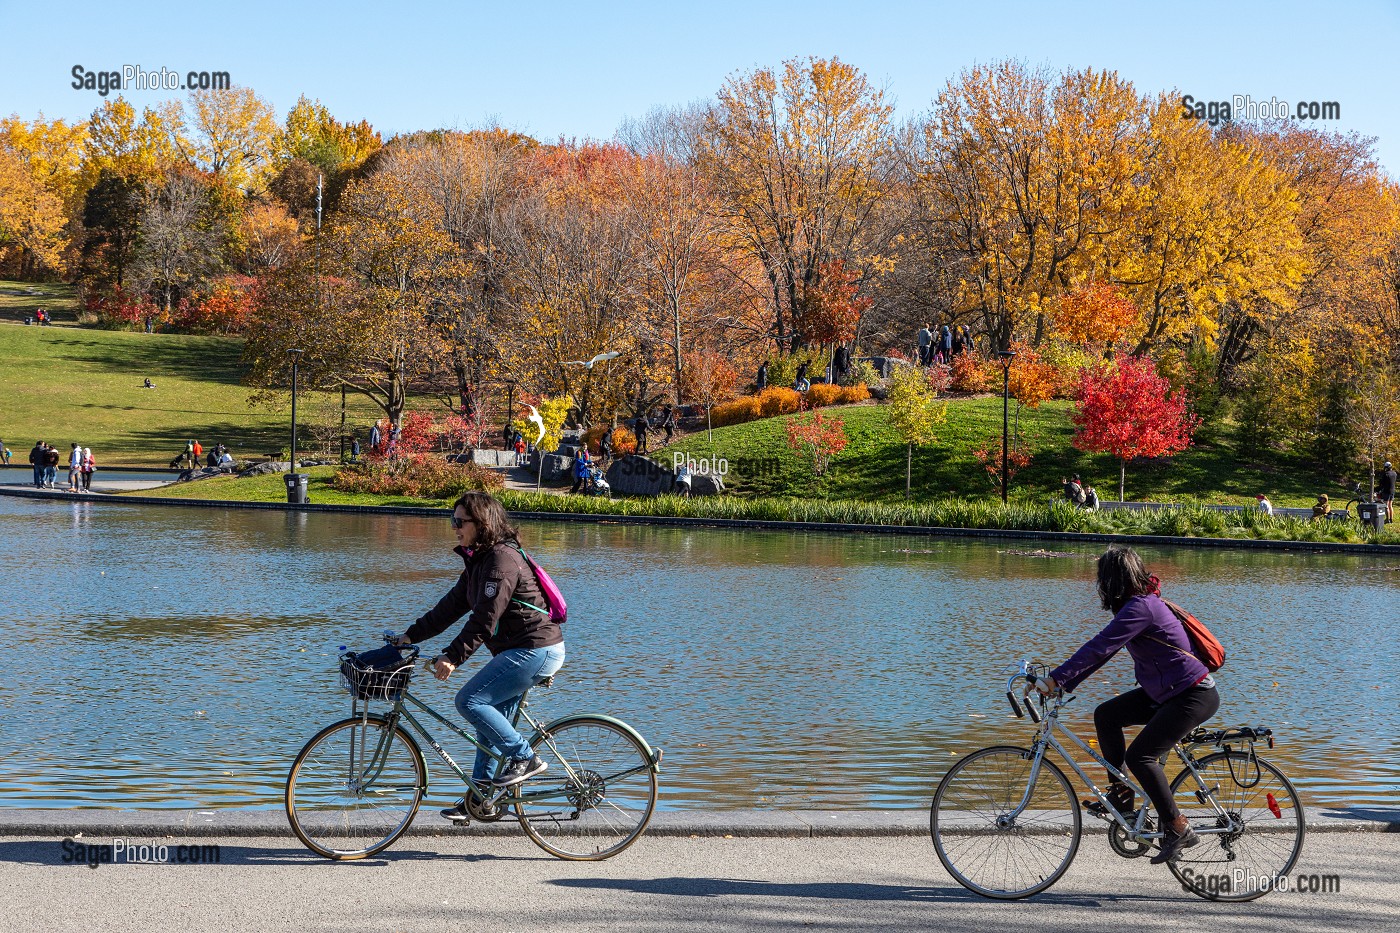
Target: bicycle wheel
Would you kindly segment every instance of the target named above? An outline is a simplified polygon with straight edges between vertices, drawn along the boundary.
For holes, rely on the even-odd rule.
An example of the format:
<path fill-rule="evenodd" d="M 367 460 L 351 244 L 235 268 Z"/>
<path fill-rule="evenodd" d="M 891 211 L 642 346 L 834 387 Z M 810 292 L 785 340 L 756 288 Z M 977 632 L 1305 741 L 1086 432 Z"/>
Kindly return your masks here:
<path fill-rule="evenodd" d="M 529 838 L 550 854 L 566 860 L 604 860 L 624 850 L 640 837 L 652 816 L 657 798 L 656 766 L 645 744 L 627 727 L 601 717 L 580 716 L 552 723 L 530 739 L 536 754 L 548 764 L 548 769 L 520 786 L 511 800 Z"/>
<path fill-rule="evenodd" d="M 1178 806 L 1194 827 L 1230 827 L 1230 833 L 1202 835 L 1200 844 L 1186 850 L 1169 868 L 1187 890 L 1209 900 L 1244 901 L 1255 899 L 1273 888 L 1273 880 L 1290 873 L 1300 854 L 1305 834 L 1305 814 L 1300 798 L 1290 781 L 1273 764 L 1238 750 L 1215 752 L 1195 762 L 1203 782 L 1227 815 L 1221 818 L 1201 798 L 1200 787 L 1185 768 L 1170 785 Z"/>
<path fill-rule="evenodd" d="M 387 734 L 384 718 L 376 715 L 364 721 L 354 717 L 327 726 L 309 741 L 295 759 L 288 776 L 285 794 L 286 811 L 292 830 L 309 849 L 332 860 L 353 860 L 372 855 L 388 847 L 407 830 L 427 789 L 427 768 L 420 749 L 410 735 L 399 727 Z"/>
<path fill-rule="evenodd" d="M 1033 753 L 1018 747 L 991 747 L 969 754 L 950 769 L 938 786 L 931 807 L 930 828 L 935 851 L 946 870 L 961 885 L 983 896 L 1001 899 L 1021 899 L 1047 889 L 1064 874 L 1077 852 L 1081 829 L 1080 807 L 1063 772 L 1050 760 L 1042 760 L 1025 809 L 1012 817 L 1030 786 Z"/>

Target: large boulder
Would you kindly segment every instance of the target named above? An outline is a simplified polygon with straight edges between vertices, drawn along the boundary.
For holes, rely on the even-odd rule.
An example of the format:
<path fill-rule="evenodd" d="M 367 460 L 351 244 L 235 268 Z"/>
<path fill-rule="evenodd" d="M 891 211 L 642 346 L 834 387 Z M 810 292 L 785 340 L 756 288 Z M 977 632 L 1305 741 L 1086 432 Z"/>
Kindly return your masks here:
<path fill-rule="evenodd" d="M 692 477 L 692 487 L 691 492 L 692 496 L 716 496 L 721 494 L 725 491 L 722 479 L 719 475 L 704 473 L 694 473 Z"/>
<path fill-rule="evenodd" d="M 572 479 L 573 458 L 555 453 L 543 454 L 543 470 L 540 474 L 540 452 L 536 451 L 531 463 L 531 470 L 541 476 L 542 482 L 553 482 Z"/>
<path fill-rule="evenodd" d="M 614 461 L 608 468 L 605 475 L 613 493 L 627 495 L 654 496 L 672 492 L 674 487 L 674 474 L 670 469 L 644 456 L 630 455 Z"/>
<path fill-rule="evenodd" d="M 282 473 L 289 472 L 290 464 L 285 461 L 268 461 L 248 467 L 237 474 L 241 478 L 257 476 L 273 473 Z"/>

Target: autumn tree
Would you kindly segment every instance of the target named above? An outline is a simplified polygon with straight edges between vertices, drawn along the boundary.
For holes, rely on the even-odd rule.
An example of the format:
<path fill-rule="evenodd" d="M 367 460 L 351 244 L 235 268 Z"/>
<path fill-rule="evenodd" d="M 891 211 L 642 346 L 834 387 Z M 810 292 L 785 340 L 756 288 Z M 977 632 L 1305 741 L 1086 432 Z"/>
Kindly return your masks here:
<path fill-rule="evenodd" d="M 270 106 L 248 88 L 234 87 L 226 90 L 195 90 L 189 94 L 189 127 L 193 132 L 192 139 L 179 141 L 178 145 L 189 164 L 240 190 L 257 190 L 265 186 L 266 176 L 271 165 L 278 127 Z"/>
<path fill-rule="evenodd" d="M 188 151 L 190 144 L 185 138 L 185 118 L 180 101 L 169 101 L 154 107 L 145 107 L 139 117 L 130 103 L 119 96 L 102 103 L 89 117 L 83 157 L 88 172 L 95 177 L 104 172 L 136 182 L 152 182 L 167 169 L 183 159 L 182 152 Z"/>
<path fill-rule="evenodd" d="M 127 267 L 133 262 L 144 198 L 144 186 L 138 178 L 104 169 L 86 195 L 82 216 L 84 232 L 79 273 L 84 281 L 100 289 L 111 285 L 122 286 Z"/>
<path fill-rule="evenodd" d="M 0 144 L 0 262 L 14 262 L 21 276 L 32 275 L 40 270 L 61 271 L 64 264 L 63 253 L 69 241 L 65 233 L 66 219 L 61 198 L 47 188 L 34 174 L 33 167 L 12 150 Z"/>
<path fill-rule="evenodd" d="M 1157 373 L 1150 359 L 1126 356 L 1112 363 L 1083 372 L 1075 400 L 1076 406 L 1071 418 L 1076 429 L 1073 439 L 1074 446 L 1083 451 L 1110 453 L 1120 461 L 1120 501 L 1124 501 L 1126 461 L 1138 457 L 1158 457 L 1185 450 L 1190 444 L 1198 419 L 1187 411 L 1187 400 L 1184 392 L 1172 393 L 1168 381 Z"/>
<path fill-rule="evenodd" d="M 828 471 L 832 458 L 844 450 L 848 443 L 843 420 L 826 416 L 821 410 L 812 413 L 812 417 L 798 416 L 789 420 L 785 426 L 788 446 L 802 455 L 808 462 L 816 478 L 820 479 Z"/>
<path fill-rule="evenodd" d="M 172 171 L 145 195 L 133 257 L 131 277 L 134 288 L 151 296 L 162 319 L 169 320 L 181 299 L 189 296 L 222 268 L 221 247 L 224 233 L 219 227 L 220 218 L 214 207 L 212 188 L 205 179 L 189 170 Z M 148 329 L 155 322 L 147 320 Z"/>
<path fill-rule="evenodd" d="M 808 340 L 807 313 L 809 291 L 818 281 L 822 264 L 838 258 L 857 266 L 879 267 L 884 261 L 891 230 L 881 225 L 879 209 L 895 171 L 890 104 L 857 68 L 835 59 L 808 58 L 785 61 L 780 75 L 767 68 L 733 76 L 725 83 L 707 117 L 698 157 L 716 192 L 727 235 L 737 247 L 750 254 L 764 278 L 772 323 L 771 336 L 780 350 L 797 350 Z"/>
<path fill-rule="evenodd" d="M 946 403 L 941 405 L 937 401 L 936 394 L 924 373 L 918 367 L 898 366 L 891 378 L 886 405 L 890 422 L 906 445 L 906 498 L 910 495 L 912 487 L 912 451 L 914 446 L 923 446 L 935 441 L 935 428 L 946 421 Z"/>
<path fill-rule="evenodd" d="M 1136 307 L 1119 287 L 1103 281 L 1090 281 L 1067 292 L 1055 303 L 1051 318 L 1053 332 L 1074 343 L 1080 344 L 1091 343 L 1109 345 L 1138 336 L 1141 315 Z"/>
<path fill-rule="evenodd" d="M 738 374 L 726 357 L 713 350 L 687 351 L 684 361 L 680 398 L 693 400 L 703 405 L 706 411 L 708 439 L 713 442 L 712 424 L 710 418 L 711 409 L 717 404 L 721 404 L 735 397 Z"/>
<path fill-rule="evenodd" d="M 957 276 L 952 312 L 979 315 L 997 348 L 1006 350 L 1017 338 L 1037 343 L 1043 336 L 1050 301 L 1079 276 L 1101 264 L 1112 241 L 1127 229 L 1134 212 L 1146 141 L 1146 109 L 1131 85 L 1112 71 L 1070 71 L 1056 77 L 1012 60 L 966 70 L 937 96 L 932 113 L 917 126 L 904 155 L 912 177 L 913 242 L 924 262 L 950 266 Z"/>

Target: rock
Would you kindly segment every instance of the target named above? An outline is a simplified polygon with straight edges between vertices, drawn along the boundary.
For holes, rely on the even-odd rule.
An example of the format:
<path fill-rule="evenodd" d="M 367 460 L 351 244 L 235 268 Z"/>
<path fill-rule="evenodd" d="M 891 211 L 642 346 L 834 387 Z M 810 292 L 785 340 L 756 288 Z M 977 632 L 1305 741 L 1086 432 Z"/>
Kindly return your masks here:
<path fill-rule="evenodd" d="M 178 484 L 204 479 L 216 476 L 224 475 L 222 470 L 217 467 L 204 467 L 198 470 L 183 470 L 174 482 Z"/>
<path fill-rule="evenodd" d="M 653 496 L 671 492 L 674 488 L 674 474 L 670 469 L 643 456 L 629 455 L 613 462 L 606 471 L 606 478 L 614 494 Z"/>
<path fill-rule="evenodd" d="M 703 496 L 716 496 L 725 492 L 721 476 L 705 473 L 692 474 L 692 487 L 691 494 L 696 497 Z"/>
<path fill-rule="evenodd" d="M 536 451 L 530 465 L 530 470 L 540 476 L 542 482 L 552 482 L 572 478 L 573 458 L 554 453 L 544 454 L 543 472 L 539 473 L 541 452 Z"/>
<path fill-rule="evenodd" d="M 285 461 L 269 461 L 254 465 L 243 470 L 238 474 L 240 478 L 257 476 L 280 472 L 284 473 L 289 471 L 290 464 Z"/>
<path fill-rule="evenodd" d="M 467 453 L 450 455 L 447 459 L 451 462 L 464 463 L 469 462 L 482 466 L 492 468 L 515 467 L 515 451 L 510 451 L 491 449 L 473 449 Z"/>

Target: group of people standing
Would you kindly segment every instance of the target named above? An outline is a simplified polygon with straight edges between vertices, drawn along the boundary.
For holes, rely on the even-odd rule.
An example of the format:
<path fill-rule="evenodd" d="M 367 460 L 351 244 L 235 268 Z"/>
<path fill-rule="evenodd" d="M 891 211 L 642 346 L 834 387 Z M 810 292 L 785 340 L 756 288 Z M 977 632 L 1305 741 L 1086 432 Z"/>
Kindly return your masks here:
<path fill-rule="evenodd" d="M 970 329 L 967 325 L 943 325 L 936 333 L 931 324 L 926 324 L 918 333 L 917 337 L 920 366 L 928 366 L 937 363 L 949 366 L 956 356 L 973 351 L 973 339 Z"/>
<path fill-rule="evenodd" d="M 59 464 L 64 459 L 57 448 L 43 441 L 38 441 L 28 457 L 33 469 L 34 487 L 41 489 L 55 489 Z M 95 462 L 90 448 L 83 447 L 74 442 L 67 457 L 68 471 L 68 492 L 90 491 L 92 475 L 95 471 Z"/>

